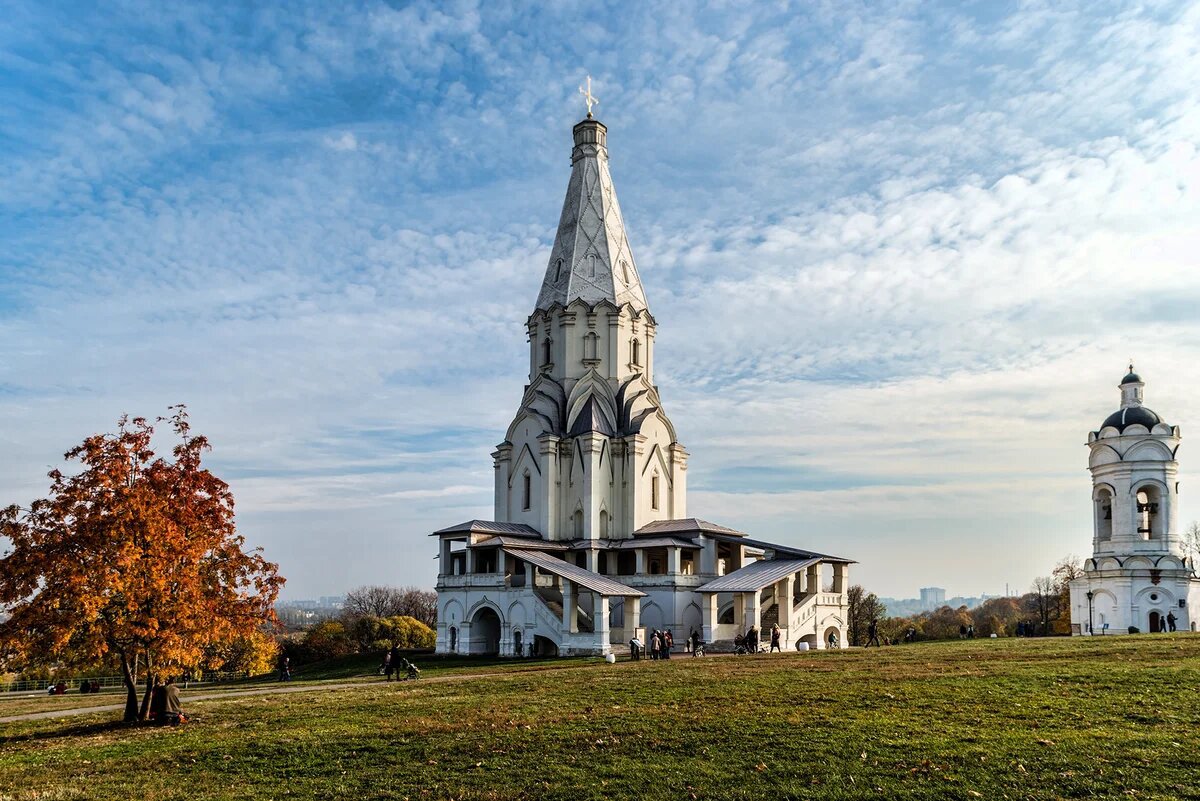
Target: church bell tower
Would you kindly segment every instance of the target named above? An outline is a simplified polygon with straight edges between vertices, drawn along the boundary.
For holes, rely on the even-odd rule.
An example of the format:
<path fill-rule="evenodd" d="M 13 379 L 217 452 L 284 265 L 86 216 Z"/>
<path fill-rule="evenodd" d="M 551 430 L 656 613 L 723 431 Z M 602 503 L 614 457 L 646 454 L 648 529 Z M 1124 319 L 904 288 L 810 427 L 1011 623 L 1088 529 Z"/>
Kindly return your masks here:
<path fill-rule="evenodd" d="M 1140 632 L 1188 629 L 1197 621 L 1200 603 L 1200 584 L 1193 577 L 1178 520 L 1178 452 L 1181 440 L 1181 431 L 1144 405 L 1144 382 L 1131 365 L 1118 387 L 1121 394 L 1120 408 L 1108 416 L 1088 438 L 1090 472 L 1092 480 L 1093 554 L 1084 564 L 1084 576 L 1071 583 L 1073 631 L 1077 633 L 1116 634 L 1136 629 Z"/>

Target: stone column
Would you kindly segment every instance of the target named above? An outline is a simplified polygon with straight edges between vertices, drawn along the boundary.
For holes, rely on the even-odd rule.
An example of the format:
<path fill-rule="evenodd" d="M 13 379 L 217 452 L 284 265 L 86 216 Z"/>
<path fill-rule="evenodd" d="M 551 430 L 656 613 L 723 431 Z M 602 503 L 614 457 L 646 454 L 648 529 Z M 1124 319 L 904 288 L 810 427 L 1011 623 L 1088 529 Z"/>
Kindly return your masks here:
<path fill-rule="evenodd" d="M 565 539 L 559 529 L 560 520 L 559 507 L 558 476 L 559 472 L 558 455 L 561 440 L 552 434 L 544 433 L 538 437 L 538 457 L 541 474 L 532 476 L 530 481 L 536 481 L 539 497 L 532 499 L 534 504 L 541 533 L 548 539 Z"/>
<path fill-rule="evenodd" d="M 849 565 L 844 563 L 834 565 L 834 574 L 833 589 L 835 593 L 844 594 L 848 591 L 848 577 Z"/>
<path fill-rule="evenodd" d="M 451 555 L 451 540 L 443 538 L 439 544 L 439 576 L 446 575 L 452 572 L 450 564 Z"/>
<path fill-rule="evenodd" d="M 687 467 L 688 453 L 681 444 L 676 443 L 669 446 L 668 451 L 672 482 L 671 493 L 670 514 L 673 519 L 681 519 L 687 517 L 687 506 L 686 502 L 687 488 Z"/>
<path fill-rule="evenodd" d="M 600 641 L 602 654 L 609 654 L 611 642 L 609 597 L 596 593 L 593 608 L 595 612 L 595 629 Z"/>
<path fill-rule="evenodd" d="M 585 559 L 586 569 L 593 572 L 598 572 L 598 551 L 594 549 L 591 549 L 585 552 Z"/>
<path fill-rule="evenodd" d="M 624 619 L 626 639 L 631 639 L 635 634 L 637 629 L 641 627 L 640 618 L 640 612 L 641 596 L 626 596 L 624 604 Z"/>
<path fill-rule="evenodd" d="M 715 633 L 718 617 L 718 598 L 717 593 L 708 593 L 703 595 L 704 600 L 702 604 L 702 638 L 707 643 L 713 642 L 715 638 Z"/>
<path fill-rule="evenodd" d="M 465 551 L 465 567 L 464 572 L 469 575 L 475 573 L 475 565 L 474 552 L 472 548 L 470 548 L 468 543 L 468 546 Z"/>
<path fill-rule="evenodd" d="M 601 503 L 607 496 L 608 483 L 601 478 L 604 473 L 601 464 L 606 437 L 591 431 L 575 439 L 576 447 L 580 448 L 583 459 L 583 497 L 584 525 L 583 538 L 591 540 L 603 536 L 599 524 L 599 515 Z"/>
<path fill-rule="evenodd" d="M 667 547 L 667 557 L 666 572 L 671 575 L 676 575 L 680 572 L 681 564 L 681 549 L 677 547 Z"/>
<path fill-rule="evenodd" d="M 745 606 L 744 612 L 745 624 L 746 630 L 751 626 L 760 627 L 761 621 L 761 610 L 760 591 L 757 590 L 743 595 Z"/>
<path fill-rule="evenodd" d="M 511 466 L 512 445 L 501 445 L 492 455 L 494 462 L 494 520 L 502 522 L 509 522 L 509 474 Z"/>
<path fill-rule="evenodd" d="M 564 579 L 562 583 L 563 587 L 562 592 L 563 601 L 562 602 L 562 626 L 565 633 L 573 633 L 577 631 L 577 624 L 575 594 L 575 587 L 574 583 Z"/>

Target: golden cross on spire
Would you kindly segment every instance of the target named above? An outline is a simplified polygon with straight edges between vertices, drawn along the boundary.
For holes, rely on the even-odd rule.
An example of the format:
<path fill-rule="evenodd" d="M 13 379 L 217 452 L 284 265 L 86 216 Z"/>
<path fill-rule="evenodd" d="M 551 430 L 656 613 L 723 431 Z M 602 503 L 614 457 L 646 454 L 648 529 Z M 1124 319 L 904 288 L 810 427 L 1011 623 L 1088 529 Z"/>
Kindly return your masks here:
<path fill-rule="evenodd" d="M 588 109 L 587 114 L 588 118 L 592 118 L 592 107 L 599 104 L 599 100 L 591 92 L 591 79 L 589 74 L 586 80 L 586 91 L 584 87 L 579 87 L 579 93 L 584 96 L 584 100 Z"/>

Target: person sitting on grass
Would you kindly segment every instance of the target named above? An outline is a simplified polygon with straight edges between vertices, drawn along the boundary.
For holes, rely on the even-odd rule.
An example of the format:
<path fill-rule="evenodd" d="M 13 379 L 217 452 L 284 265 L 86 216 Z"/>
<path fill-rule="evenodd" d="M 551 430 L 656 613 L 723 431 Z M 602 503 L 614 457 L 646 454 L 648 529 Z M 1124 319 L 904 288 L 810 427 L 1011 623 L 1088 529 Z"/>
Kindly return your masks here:
<path fill-rule="evenodd" d="M 160 725 L 170 725 L 175 726 L 187 721 L 181 707 L 179 689 L 173 676 L 167 680 L 166 685 L 162 687 L 162 699 L 163 708 L 159 721 Z"/>

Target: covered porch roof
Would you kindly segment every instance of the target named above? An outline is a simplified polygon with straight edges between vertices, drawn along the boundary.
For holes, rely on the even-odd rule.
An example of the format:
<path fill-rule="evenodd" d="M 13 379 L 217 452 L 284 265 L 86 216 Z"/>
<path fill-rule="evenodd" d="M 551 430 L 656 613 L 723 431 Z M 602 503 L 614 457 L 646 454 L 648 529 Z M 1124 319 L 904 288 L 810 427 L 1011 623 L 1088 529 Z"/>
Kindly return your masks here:
<path fill-rule="evenodd" d="M 735 592 L 757 592 L 822 560 L 818 558 L 809 559 L 785 559 L 757 561 L 699 587 L 696 591 L 702 593 Z"/>
<path fill-rule="evenodd" d="M 605 596 L 641 597 L 646 594 L 641 591 L 620 583 L 606 576 L 593 572 L 539 551 L 513 547 L 503 547 L 504 552 L 521 559 L 599 594 Z"/>

